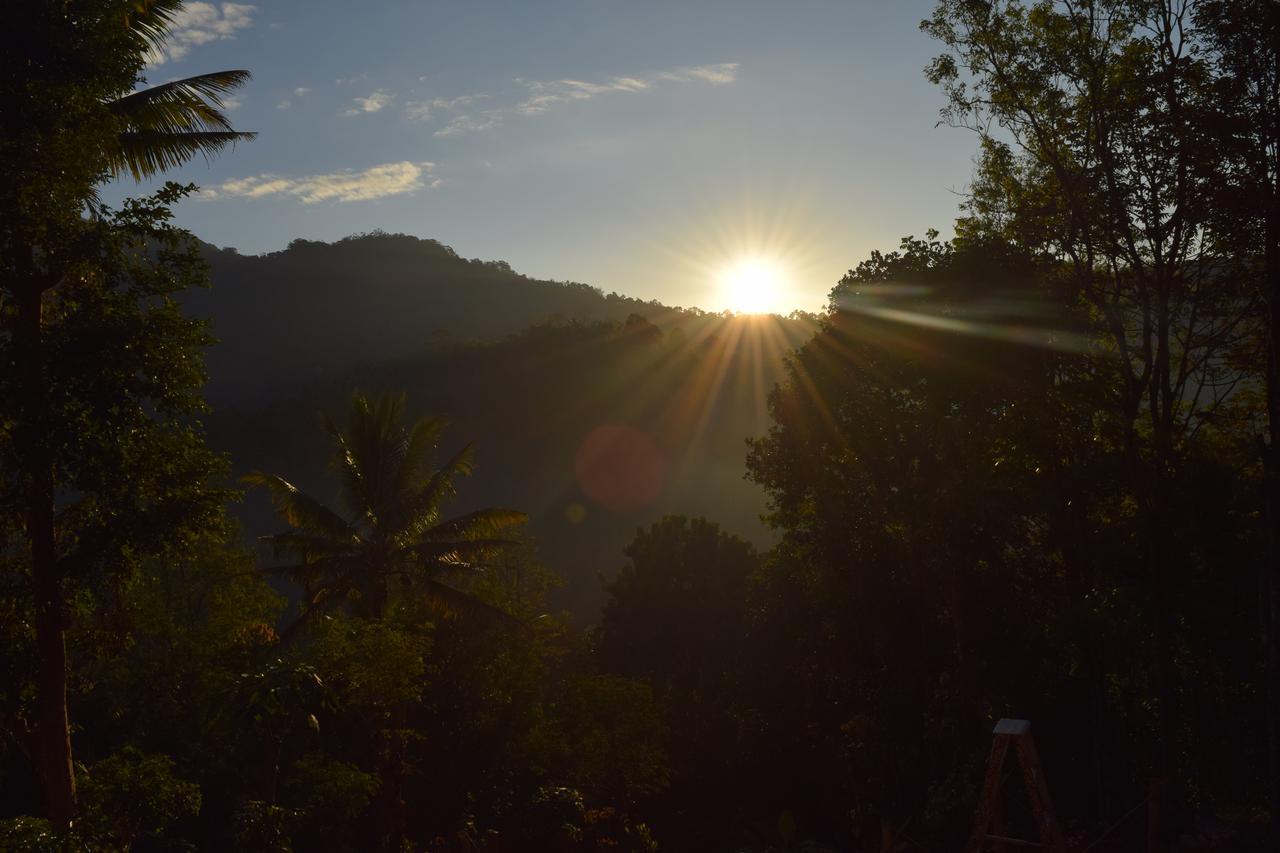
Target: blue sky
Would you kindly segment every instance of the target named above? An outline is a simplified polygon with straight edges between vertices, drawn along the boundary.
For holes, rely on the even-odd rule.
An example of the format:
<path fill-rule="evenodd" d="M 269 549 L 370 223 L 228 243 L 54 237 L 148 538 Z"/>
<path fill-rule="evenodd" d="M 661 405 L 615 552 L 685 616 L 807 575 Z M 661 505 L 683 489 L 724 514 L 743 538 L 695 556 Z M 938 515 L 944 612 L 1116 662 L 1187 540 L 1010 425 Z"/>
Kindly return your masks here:
<path fill-rule="evenodd" d="M 753 258 L 766 265 L 782 289 L 774 308 L 819 308 L 841 274 L 875 248 L 892 248 L 902 235 L 949 227 L 970 174 L 976 141 L 967 131 L 935 126 L 942 95 L 923 78 L 922 68 L 938 49 L 916 29 L 931 0 L 766 1 L 559 0 L 411 2 L 262 1 L 255 4 L 189 3 L 166 51 L 148 71 L 151 83 L 224 68 L 248 68 L 255 77 L 233 104 L 233 121 L 260 136 L 207 164 L 200 159 L 173 177 L 201 184 L 203 197 L 182 203 L 177 220 L 206 240 L 250 254 L 281 249 L 294 237 L 329 240 L 377 228 L 439 239 L 467 257 L 504 260 L 531 276 L 589 282 L 606 290 L 715 310 L 727 307 L 723 272 Z M 109 199 L 138 189 L 126 182 L 111 189 Z"/>

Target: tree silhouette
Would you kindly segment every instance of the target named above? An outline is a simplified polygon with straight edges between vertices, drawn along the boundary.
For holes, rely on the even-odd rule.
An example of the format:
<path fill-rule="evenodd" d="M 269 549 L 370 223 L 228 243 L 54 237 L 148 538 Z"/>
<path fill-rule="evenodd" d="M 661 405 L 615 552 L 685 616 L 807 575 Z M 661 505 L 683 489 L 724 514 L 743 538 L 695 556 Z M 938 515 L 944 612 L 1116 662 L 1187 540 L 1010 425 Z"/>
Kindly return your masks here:
<path fill-rule="evenodd" d="M 128 172 L 134 179 L 140 181 L 184 164 L 197 154 L 211 155 L 239 141 L 255 139 L 256 133 L 235 131 L 223 110 L 222 98 L 242 85 L 251 77 L 247 70 L 229 70 L 209 73 L 171 82 L 132 93 L 109 103 L 106 108 L 121 121 L 121 129 L 105 153 L 107 164 L 114 177 Z"/>
<path fill-rule="evenodd" d="M 484 558 L 515 543 L 493 536 L 527 519 L 523 513 L 490 507 L 445 520 L 440 516 L 443 502 L 455 493 L 453 479 L 471 473 L 471 447 L 465 447 L 437 469 L 430 464 L 444 426 L 441 420 L 423 417 L 410 427 L 404 427 L 404 395 L 385 395 L 373 400 L 358 392 L 351 399 L 345 431 L 326 421 L 336 445 L 336 466 L 342 482 L 340 497 L 349 515 L 332 510 L 281 477 L 260 472 L 249 473 L 244 481 L 267 489 L 288 530 L 267 538 L 276 556 L 293 558 L 291 563 L 270 569 L 292 578 L 305 591 L 302 615 L 283 633 L 286 641 L 316 612 L 350 602 L 360 615 L 380 618 L 387 604 L 392 580 L 413 589 L 430 604 L 447 612 L 464 611 L 512 620 L 505 614 L 439 579 L 450 573 L 478 570 Z"/>

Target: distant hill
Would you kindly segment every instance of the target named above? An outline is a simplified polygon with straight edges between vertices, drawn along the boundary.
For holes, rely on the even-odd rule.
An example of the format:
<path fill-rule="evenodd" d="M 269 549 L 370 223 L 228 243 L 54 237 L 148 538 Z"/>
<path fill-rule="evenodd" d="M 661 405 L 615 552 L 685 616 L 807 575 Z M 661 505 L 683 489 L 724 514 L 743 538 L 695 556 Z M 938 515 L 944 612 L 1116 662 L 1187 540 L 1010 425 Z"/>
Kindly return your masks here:
<path fill-rule="evenodd" d="M 285 250 L 252 257 L 206 245 L 214 288 L 190 294 L 188 305 L 195 315 L 210 318 L 222 345 L 211 352 L 209 396 L 214 401 L 239 400 L 271 390 L 278 385 L 322 379 L 355 366 L 418 354 L 428 348 L 463 342 L 497 339 L 548 320 L 619 321 L 636 312 L 664 326 L 678 313 L 657 304 L 611 294 L 584 284 L 531 279 L 514 271 L 503 261 L 466 260 L 438 241 L 376 232 L 328 243 L 294 239 Z"/>
<path fill-rule="evenodd" d="M 512 272 L 505 264 L 463 260 L 437 242 L 401 236 L 373 235 L 327 244 L 295 241 L 286 251 L 255 258 L 211 250 L 215 288 L 191 303 L 196 314 L 205 309 L 221 342 L 212 352 L 210 439 L 217 448 L 230 452 L 237 475 L 258 467 L 282 474 L 325 498 L 335 491 L 328 471 L 329 439 L 318 427 L 321 411 L 341 419 L 350 389 L 404 391 L 413 413 L 443 415 L 451 424 L 444 451 L 474 443 L 479 470 L 462 488 L 455 510 L 498 504 L 527 511 L 542 559 L 568 579 L 560 602 L 585 619 L 593 619 L 600 601 L 598 575 L 615 571 L 636 528 L 669 513 L 705 515 L 763 546 L 770 538 L 758 519 L 765 507 L 761 490 L 744 480 L 746 438 L 767 430 L 766 395 L 782 375 L 785 354 L 812 335 L 812 319 L 733 318 L 604 294 L 588 286 L 532 280 Z M 241 511 L 247 532 L 257 535 L 274 528 L 264 497 L 251 495 Z"/>

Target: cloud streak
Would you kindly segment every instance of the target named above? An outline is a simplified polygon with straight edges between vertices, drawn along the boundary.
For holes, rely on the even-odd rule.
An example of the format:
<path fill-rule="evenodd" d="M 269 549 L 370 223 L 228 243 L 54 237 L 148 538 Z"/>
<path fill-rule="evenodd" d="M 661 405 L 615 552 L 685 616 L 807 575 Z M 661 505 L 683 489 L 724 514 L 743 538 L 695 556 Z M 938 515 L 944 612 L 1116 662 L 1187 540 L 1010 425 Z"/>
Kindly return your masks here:
<path fill-rule="evenodd" d="M 527 90 L 526 96 L 512 107 L 487 110 L 477 115 L 457 114 L 458 108 L 471 103 L 475 95 L 410 104 L 405 109 L 405 119 L 420 122 L 430 120 L 442 109 L 455 113 L 446 125 L 435 132 L 435 136 L 452 136 L 468 132 L 485 130 L 500 126 L 509 114 L 532 116 L 542 114 L 562 104 L 584 101 L 608 95 L 645 92 L 665 84 L 702 83 L 712 85 L 726 85 L 736 81 L 739 63 L 714 64 L 682 67 L 640 76 L 615 76 L 597 81 L 570 79 L 543 81 L 516 80 Z"/>
<path fill-rule="evenodd" d="M 518 81 L 529 88 L 532 94 L 515 107 L 516 112 L 527 115 L 539 114 L 561 103 L 587 100 L 614 93 L 634 93 L 646 91 L 661 83 L 680 83 L 699 82 L 721 85 L 735 82 L 739 65 L 735 63 L 685 67 L 639 77 L 612 77 L 602 82 L 592 82 L 568 79 L 552 81 Z"/>
<path fill-rule="evenodd" d="M 239 198 L 257 199 L 271 197 L 295 198 L 306 205 L 329 201 L 342 202 L 367 201 L 391 196 L 415 193 L 427 187 L 436 187 L 442 182 L 432 177 L 433 163 L 401 161 L 374 166 L 360 171 L 350 170 L 293 178 L 267 174 L 230 180 L 200 193 L 201 198 L 212 200 Z"/>
<path fill-rule="evenodd" d="M 411 101 L 406 103 L 403 112 L 404 119 L 418 123 L 429 121 L 440 112 L 455 113 L 461 108 L 471 105 L 478 100 L 488 98 L 487 94 L 468 94 L 449 98 L 437 97 L 428 101 Z"/>
<path fill-rule="evenodd" d="M 214 41 L 234 38 L 237 33 L 250 27 L 257 9 L 252 5 L 229 2 L 218 4 L 206 2 L 188 2 L 175 13 L 164 43 L 159 49 L 153 49 L 148 58 L 148 64 L 154 67 L 169 61 L 175 61 L 184 58 L 192 48 Z"/>
<path fill-rule="evenodd" d="M 470 132 L 482 131 L 501 126 L 503 118 L 503 112 L 499 110 L 494 110 L 475 115 L 459 115 L 454 117 L 442 128 L 434 132 L 435 137 L 448 137 Z"/>
<path fill-rule="evenodd" d="M 652 87 L 651 79 L 631 77 L 614 77 L 603 83 L 596 83 L 569 79 L 553 81 L 519 81 L 529 88 L 532 94 L 514 108 L 516 112 L 526 115 L 533 115 L 545 112 L 557 104 L 572 101 L 588 100 L 605 94 L 625 92 L 642 92 Z"/>

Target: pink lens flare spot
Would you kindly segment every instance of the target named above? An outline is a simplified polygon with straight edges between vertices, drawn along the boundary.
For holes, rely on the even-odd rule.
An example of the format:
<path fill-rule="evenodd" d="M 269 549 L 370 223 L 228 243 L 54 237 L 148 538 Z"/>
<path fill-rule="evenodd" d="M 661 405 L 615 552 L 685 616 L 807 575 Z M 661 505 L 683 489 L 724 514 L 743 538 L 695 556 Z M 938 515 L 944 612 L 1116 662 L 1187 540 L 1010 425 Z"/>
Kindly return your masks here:
<path fill-rule="evenodd" d="M 645 433 L 631 426 L 611 424 L 597 427 L 586 436 L 578 448 L 574 462 L 574 471 L 579 487 L 591 501 L 615 512 L 637 511 L 651 504 L 659 494 L 664 483 L 666 463 L 663 453 Z"/>

